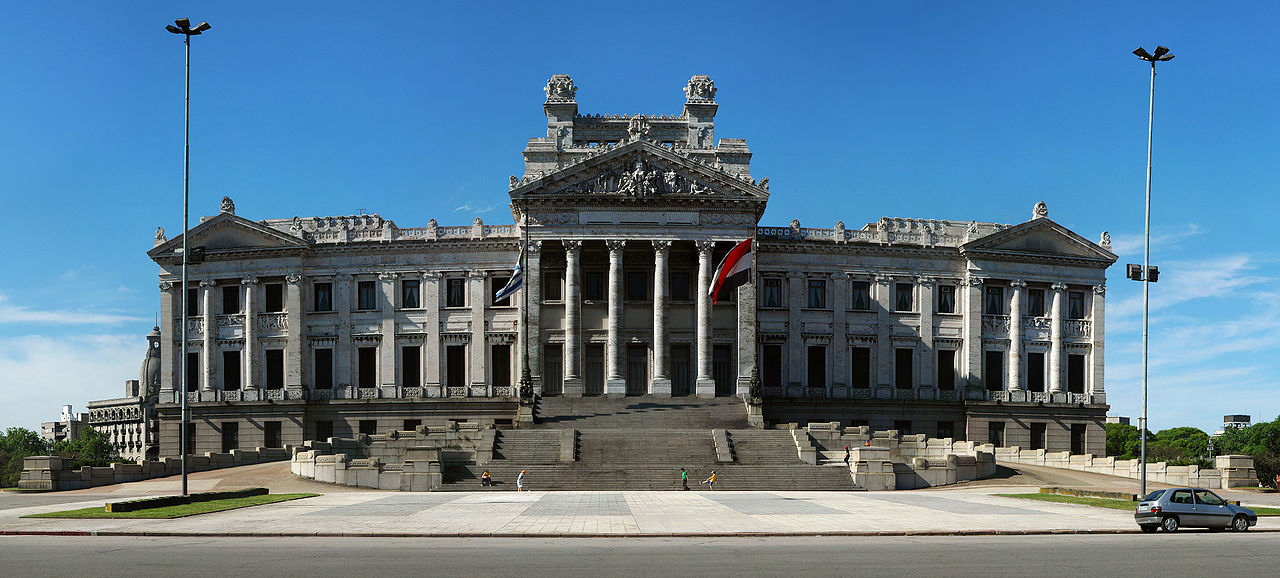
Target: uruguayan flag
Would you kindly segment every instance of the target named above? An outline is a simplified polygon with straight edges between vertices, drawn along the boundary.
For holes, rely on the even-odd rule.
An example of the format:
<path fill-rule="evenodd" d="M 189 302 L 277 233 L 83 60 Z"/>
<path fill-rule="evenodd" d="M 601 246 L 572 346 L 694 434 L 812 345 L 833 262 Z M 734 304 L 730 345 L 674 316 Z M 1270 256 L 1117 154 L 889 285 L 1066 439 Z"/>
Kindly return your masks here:
<path fill-rule="evenodd" d="M 515 271 L 507 284 L 495 294 L 494 301 L 500 301 L 507 298 L 521 288 L 523 281 L 523 275 L 522 264 L 524 260 L 524 250 L 522 249 L 521 253 L 516 265 Z"/>

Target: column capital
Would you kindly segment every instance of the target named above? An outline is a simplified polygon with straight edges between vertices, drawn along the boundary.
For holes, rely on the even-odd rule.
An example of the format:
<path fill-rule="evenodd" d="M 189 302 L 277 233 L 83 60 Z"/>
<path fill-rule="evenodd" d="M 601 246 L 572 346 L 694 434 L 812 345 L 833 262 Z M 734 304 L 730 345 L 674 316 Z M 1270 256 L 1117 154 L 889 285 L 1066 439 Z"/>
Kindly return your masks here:
<path fill-rule="evenodd" d="M 1093 292 L 1097 295 L 1101 296 L 1105 296 L 1106 290 L 1106 283 L 1093 286 Z"/>
<path fill-rule="evenodd" d="M 425 279 L 430 280 L 439 280 L 444 274 L 440 271 L 425 271 L 421 272 L 421 276 Z"/>
<path fill-rule="evenodd" d="M 671 246 L 672 242 L 669 240 L 653 240 L 651 242 L 655 250 L 659 252 L 665 252 L 669 250 Z"/>
<path fill-rule="evenodd" d="M 259 283 L 259 279 L 255 276 L 248 276 L 241 279 L 241 283 L 245 285 L 255 285 Z"/>
<path fill-rule="evenodd" d="M 531 240 L 527 246 L 527 253 L 534 255 L 540 254 L 542 243 L 542 241 L 538 240 Z"/>
<path fill-rule="evenodd" d="M 378 274 L 378 279 L 382 281 L 394 281 L 401 275 L 397 272 L 384 272 Z"/>
<path fill-rule="evenodd" d="M 937 279 L 934 277 L 925 276 L 921 276 L 916 278 L 916 284 L 923 286 L 931 286 L 937 283 Z"/>
<path fill-rule="evenodd" d="M 1028 285 L 1024 280 L 1020 279 L 1015 279 L 1009 282 L 1009 286 L 1018 289 L 1024 288 Z"/>
<path fill-rule="evenodd" d="M 1056 282 L 1051 284 L 1050 288 L 1055 291 L 1064 291 L 1069 287 L 1064 283 Z"/>
<path fill-rule="evenodd" d="M 971 274 L 970 274 L 961 282 L 964 284 L 970 286 L 976 287 L 980 287 L 984 282 L 984 278 Z"/>
<path fill-rule="evenodd" d="M 174 284 L 168 281 L 164 281 L 158 284 L 159 289 L 163 292 L 168 292 L 172 290 L 174 286 Z"/>
<path fill-rule="evenodd" d="M 303 278 L 302 275 L 296 272 L 291 272 L 286 274 L 284 278 L 287 283 L 291 285 L 296 285 L 300 284 Z"/>
<path fill-rule="evenodd" d="M 467 276 L 472 279 L 485 279 L 488 275 L 488 271 L 484 270 L 476 269 L 472 269 L 467 271 Z"/>
<path fill-rule="evenodd" d="M 891 275 L 885 274 L 876 274 L 874 277 L 874 281 L 878 283 L 882 283 L 887 284 L 893 282 L 895 278 Z"/>
<path fill-rule="evenodd" d="M 696 240 L 695 243 L 697 249 L 700 254 L 707 254 L 711 253 L 714 249 L 715 245 L 715 241 L 711 240 Z"/>
<path fill-rule="evenodd" d="M 199 281 L 198 285 L 201 287 L 212 287 L 217 285 L 217 282 L 211 279 L 204 279 Z"/>
<path fill-rule="evenodd" d="M 606 246 L 611 253 L 620 252 L 624 249 L 626 242 L 625 240 L 617 239 L 609 239 L 605 241 Z"/>
<path fill-rule="evenodd" d="M 577 255 L 581 248 L 582 242 L 581 240 L 562 240 L 562 243 L 567 253 L 571 253 Z"/>

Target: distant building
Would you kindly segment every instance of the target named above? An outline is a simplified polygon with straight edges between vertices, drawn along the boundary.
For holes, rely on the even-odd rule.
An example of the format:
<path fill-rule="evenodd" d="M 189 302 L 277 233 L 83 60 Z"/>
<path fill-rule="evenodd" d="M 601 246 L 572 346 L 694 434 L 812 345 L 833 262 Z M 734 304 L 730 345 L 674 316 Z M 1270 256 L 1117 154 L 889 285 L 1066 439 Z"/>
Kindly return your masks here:
<path fill-rule="evenodd" d="M 1106 423 L 1116 423 L 1126 425 L 1131 425 L 1129 417 L 1119 416 L 1106 416 Z"/>
<path fill-rule="evenodd" d="M 107 435 L 121 458 L 135 460 L 159 457 L 154 409 L 160 386 L 160 332 L 157 326 L 148 336 L 148 350 L 140 368 L 139 379 L 125 381 L 125 397 L 88 402 L 87 425 Z"/>
<path fill-rule="evenodd" d="M 72 405 L 63 405 L 60 420 L 52 422 L 45 422 L 41 424 L 41 438 L 51 441 L 66 441 L 75 439 L 83 427 L 87 426 L 88 422 L 86 415 L 82 413 L 72 413 Z"/>
<path fill-rule="evenodd" d="M 1233 414 L 1231 415 L 1225 415 L 1223 419 L 1224 421 L 1222 429 L 1212 434 L 1216 437 L 1224 434 L 1227 429 L 1240 429 L 1249 427 L 1251 424 L 1251 415 L 1241 414 Z"/>

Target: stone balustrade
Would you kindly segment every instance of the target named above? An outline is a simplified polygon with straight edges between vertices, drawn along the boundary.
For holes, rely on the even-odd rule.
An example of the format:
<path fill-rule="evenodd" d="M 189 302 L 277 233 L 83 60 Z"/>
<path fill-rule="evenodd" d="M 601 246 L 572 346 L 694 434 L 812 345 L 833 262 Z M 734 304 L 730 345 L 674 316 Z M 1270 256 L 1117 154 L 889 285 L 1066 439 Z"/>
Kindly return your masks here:
<path fill-rule="evenodd" d="M 163 458 L 159 460 L 144 460 L 137 463 L 119 463 L 104 467 L 85 466 L 75 470 L 65 468 L 69 463 L 60 456 L 34 456 L 24 458 L 23 468 L 18 487 L 24 489 L 57 491 L 79 489 L 177 475 L 181 473 L 181 457 Z M 292 445 L 281 448 L 266 448 L 260 447 L 250 450 L 232 450 L 226 453 L 209 452 L 203 455 L 188 455 L 188 472 L 196 472 L 235 466 L 255 464 L 289 459 L 293 452 Z"/>
<path fill-rule="evenodd" d="M 1196 465 L 1170 466 L 1165 462 L 1147 463 L 1147 481 L 1174 485 L 1214 489 L 1254 487 L 1258 482 L 1252 456 L 1224 455 L 1215 458 L 1216 469 L 1202 469 Z M 1012 447 L 993 448 L 997 461 L 1076 470 L 1135 479 L 1140 479 L 1141 460 L 1117 460 L 1113 457 L 1099 457 L 1091 454 L 1073 455 L 1068 452 L 1048 452 L 1044 450 L 1027 450 L 1016 446 Z"/>

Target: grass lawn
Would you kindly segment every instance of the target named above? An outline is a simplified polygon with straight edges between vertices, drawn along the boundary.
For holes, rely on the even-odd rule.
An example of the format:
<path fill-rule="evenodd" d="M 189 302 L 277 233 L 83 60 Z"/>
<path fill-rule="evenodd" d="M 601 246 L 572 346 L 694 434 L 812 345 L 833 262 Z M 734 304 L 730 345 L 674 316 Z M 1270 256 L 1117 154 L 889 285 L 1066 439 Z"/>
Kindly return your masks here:
<path fill-rule="evenodd" d="M 314 493 L 283 493 L 201 502 L 182 505 L 148 509 L 129 512 L 113 513 L 106 512 L 104 507 L 97 507 L 22 516 L 28 518 L 103 518 L 126 519 L 168 519 L 209 513 L 311 497 L 321 495 Z"/>
<path fill-rule="evenodd" d="M 1099 498 L 1069 496 L 1052 494 L 1028 493 L 1026 494 L 993 494 L 997 496 L 1053 502 L 1085 505 L 1120 510 L 1135 511 L 1137 502 L 1123 500 Z M 1252 507 L 1256 514 L 1260 516 L 1280 516 L 1280 508 Z"/>

